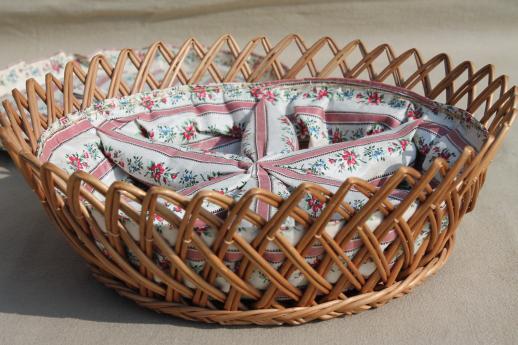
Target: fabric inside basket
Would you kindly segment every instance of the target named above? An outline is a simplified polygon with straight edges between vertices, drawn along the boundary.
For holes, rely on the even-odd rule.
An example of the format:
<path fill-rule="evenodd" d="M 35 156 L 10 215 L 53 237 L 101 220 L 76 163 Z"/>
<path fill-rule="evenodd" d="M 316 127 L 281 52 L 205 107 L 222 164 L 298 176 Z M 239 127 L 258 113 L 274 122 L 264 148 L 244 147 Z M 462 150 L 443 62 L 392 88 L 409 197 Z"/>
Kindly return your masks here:
<path fill-rule="evenodd" d="M 214 190 L 238 200 L 249 190 L 258 186 L 286 199 L 301 182 L 313 182 L 334 192 L 349 177 L 359 177 L 379 187 L 401 166 L 411 166 L 425 171 L 436 157 L 441 157 L 452 165 L 467 145 L 480 149 L 487 137 L 487 131 L 466 112 L 434 102 L 406 90 L 354 79 L 288 81 L 264 84 L 226 84 L 206 86 L 183 86 L 104 101 L 82 112 L 70 116 L 45 132 L 40 143 L 39 156 L 42 161 L 50 161 L 70 172 L 86 170 L 108 185 L 117 180 L 125 180 L 146 188 L 153 185 L 165 186 L 189 197 L 201 190 Z M 305 229 L 289 216 L 279 230 L 294 246 L 302 238 Z M 317 217 L 326 204 L 309 194 L 298 206 L 312 217 Z M 171 246 L 176 243 L 177 227 L 158 218 L 154 224 Z M 266 250 L 264 258 L 277 269 L 286 258 L 283 253 L 273 242 Z M 210 247 L 216 236 L 216 230 L 198 220 L 195 230 Z M 205 259 L 194 246 L 187 255 L 188 263 L 197 273 L 204 269 Z M 355 209 L 359 209 L 368 201 L 368 197 L 356 190 L 351 190 L 344 200 Z M 269 220 L 277 210 L 262 201 L 251 204 L 252 211 Z M 243 256 L 236 247 L 230 246 L 224 262 L 236 271 Z M 257 235 L 260 229 L 244 220 L 238 233 L 250 243 Z M 313 266 L 317 266 L 325 251 L 316 241 L 305 259 Z M 337 213 L 324 229 L 334 238 L 346 223 Z M 256 288 L 265 289 L 270 281 L 258 268 L 248 279 Z M 345 247 L 345 254 L 352 259 L 363 242 L 355 235 Z M 373 232 L 383 220 L 385 210 L 380 209 L 371 216 L 367 225 Z M 120 219 L 135 239 L 139 238 L 138 225 L 122 214 Z M 403 186 L 388 198 L 393 206 L 397 206 L 409 191 Z M 296 286 L 304 286 L 308 280 L 299 272 L 294 272 L 289 281 Z M 425 224 L 414 245 L 416 251 L 430 232 L 430 224 Z M 381 250 L 385 250 L 398 236 L 392 229 L 383 240 Z M 367 260 L 361 267 L 362 274 L 367 277 L 375 270 L 374 262 Z M 335 264 L 326 276 L 329 281 L 334 283 L 342 273 Z M 220 206 L 207 203 L 204 208 L 219 216 L 225 216 Z M 165 269 L 170 264 L 158 251 L 155 258 Z M 403 216 L 408 220 L 418 206 L 415 201 Z M 218 283 L 223 291 L 231 289 L 227 281 L 220 277 Z M 104 222 L 100 213 L 91 209 L 102 229 Z M 448 218 L 445 213 L 440 231 L 448 227 Z M 170 207 L 180 218 L 185 210 Z"/>
<path fill-rule="evenodd" d="M 6 99 L 11 100 L 11 91 L 16 88 L 21 91 L 25 90 L 26 84 L 26 80 L 32 78 L 40 85 L 45 84 L 45 78 L 48 73 L 52 73 L 54 76 L 62 81 L 66 64 L 71 61 L 77 62 L 82 69 L 87 70 L 90 62 L 92 58 L 99 54 L 103 55 L 112 66 L 116 64 L 120 53 L 120 49 L 104 49 L 84 56 L 80 54 L 72 54 L 64 52 L 60 52 L 54 55 L 32 62 L 21 61 L 11 66 L 0 69 L 0 102 Z M 213 64 L 220 72 L 224 73 L 228 70 L 235 58 L 230 51 L 223 50 L 214 60 Z M 149 72 L 153 77 L 159 80 L 169 68 L 169 64 L 157 54 Z M 191 75 L 201 61 L 200 57 L 192 51 L 187 54 L 182 66 L 182 70 L 186 75 Z M 138 73 L 137 69 L 131 67 L 131 64 L 127 64 L 123 74 L 123 81 L 129 85 L 132 85 Z M 108 91 L 110 83 L 110 78 L 99 73 L 99 77 L 96 84 L 104 92 Z M 252 65 L 256 64 L 261 61 L 261 57 L 257 55 L 251 55 L 248 62 Z M 147 52 L 147 48 L 139 48 L 134 51 L 140 58 L 144 58 Z M 82 85 L 77 84 L 74 89 L 74 93 L 80 98 L 82 94 Z M 209 75 L 204 75 L 200 81 L 201 84 L 207 83 L 213 81 Z M 178 52 L 178 48 L 174 46 L 168 46 L 174 55 Z M 40 111 L 45 113 L 44 103 L 40 103 Z M 273 76 L 267 72 L 263 78 L 267 79 Z M 55 94 L 58 102 L 61 100 L 60 93 Z M 236 79 L 241 82 L 242 77 L 237 74 Z"/>
<path fill-rule="evenodd" d="M 40 85 L 44 85 L 46 76 L 49 72 L 62 83 L 67 62 L 75 61 L 84 71 L 88 70 L 91 59 L 101 53 L 112 66 L 116 64 L 120 53 L 119 49 L 105 49 L 93 53 L 86 56 L 61 52 L 49 57 L 33 62 L 21 61 L 13 65 L 0 70 L 0 102 L 7 100 L 15 104 L 12 94 L 13 88 L 24 92 L 27 80 L 32 78 Z M 216 69 L 222 73 L 226 73 L 235 59 L 230 51 L 223 50 L 212 62 Z M 157 80 L 161 80 L 170 66 L 165 59 L 161 58 L 158 52 L 148 72 Z M 191 75 L 200 64 L 201 58 L 192 50 L 187 55 L 182 64 L 182 71 L 187 75 Z M 128 62 L 122 72 L 122 81 L 127 85 L 133 85 L 139 71 Z M 97 87 L 104 92 L 108 92 L 111 79 L 99 71 L 96 83 Z M 84 87 L 82 83 L 77 80 L 74 84 L 74 95 L 81 100 Z M 253 54 L 248 59 L 249 65 L 255 65 L 261 61 L 263 57 Z M 46 114 L 48 105 L 41 101 L 37 103 L 39 113 Z M 54 100 L 59 104 L 63 101 L 63 94 L 55 88 Z M 147 52 L 147 47 L 134 50 L 136 54 L 143 60 Z M 212 76 L 206 74 L 200 80 L 201 84 L 213 82 Z M 267 71 L 264 76 L 264 80 L 269 80 L 273 78 L 273 71 Z M 168 47 L 174 55 L 178 52 L 178 48 L 173 46 Z M 236 77 L 236 81 L 245 81 L 239 73 Z M 148 90 L 148 85 L 144 85 L 144 91 Z M 0 149 L 4 148 L 0 141 Z"/>

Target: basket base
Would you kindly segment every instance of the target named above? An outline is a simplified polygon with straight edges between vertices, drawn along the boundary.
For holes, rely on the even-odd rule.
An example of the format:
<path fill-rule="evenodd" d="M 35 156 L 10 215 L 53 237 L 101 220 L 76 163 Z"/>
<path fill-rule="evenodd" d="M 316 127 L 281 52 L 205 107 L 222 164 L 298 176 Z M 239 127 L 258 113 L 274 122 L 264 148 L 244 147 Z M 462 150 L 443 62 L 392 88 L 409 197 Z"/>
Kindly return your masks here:
<path fill-rule="evenodd" d="M 119 294 L 134 301 L 139 305 L 157 312 L 188 320 L 227 325 L 246 325 L 250 324 L 263 325 L 300 325 L 315 320 L 326 320 L 346 315 L 356 314 L 370 309 L 379 307 L 389 302 L 393 299 L 401 297 L 407 294 L 416 286 L 420 284 L 430 276 L 434 274 L 444 265 L 450 254 L 455 241 L 451 237 L 439 255 L 424 266 L 415 270 L 412 274 L 388 287 L 381 290 L 362 294 L 345 299 L 339 299 L 306 307 L 296 307 L 281 309 L 264 309 L 231 311 L 210 309 L 165 301 L 140 295 L 137 291 L 129 288 L 120 281 L 106 275 L 94 268 L 93 276 L 100 282 L 106 286 L 113 289 Z"/>

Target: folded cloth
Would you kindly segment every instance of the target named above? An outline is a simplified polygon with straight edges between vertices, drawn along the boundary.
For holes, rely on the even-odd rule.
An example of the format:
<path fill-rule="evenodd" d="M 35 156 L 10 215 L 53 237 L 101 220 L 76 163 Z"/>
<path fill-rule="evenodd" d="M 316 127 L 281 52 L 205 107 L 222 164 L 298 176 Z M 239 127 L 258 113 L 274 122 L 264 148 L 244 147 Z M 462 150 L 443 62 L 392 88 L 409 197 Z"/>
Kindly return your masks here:
<path fill-rule="evenodd" d="M 108 185 L 117 180 L 124 180 L 144 186 L 162 185 L 190 197 L 200 190 L 215 190 L 238 200 L 250 189 L 260 187 L 286 199 L 301 182 L 312 182 L 335 192 L 347 177 L 359 177 L 379 187 L 401 166 L 413 166 L 420 170 L 426 169 L 437 155 L 453 164 L 467 144 L 479 150 L 487 138 L 487 131 L 466 112 L 440 104 L 405 90 L 378 83 L 344 79 L 315 80 L 309 79 L 258 84 L 225 84 L 202 86 L 181 86 L 100 102 L 51 126 L 42 136 L 38 153 L 40 160 L 53 162 L 71 173 L 77 170 L 87 171 Z M 294 245 L 301 239 L 305 229 L 289 216 L 279 230 Z M 308 194 L 298 206 L 312 217 L 318 217 L 326 203 Z M 159 218 L 154 224 L 172 246 L 176 243 L 177 228 Z M 369 200 L 365 194 L 353 189 L 347 193 L 344 201 L 358 210 Z M 267 249 L 264 257 L 275 267 L 279 267 L 285 258 L 283 254 L 273 242 Z M 195 225 L 197 233 L 211 246 L 217 231 L 199 220 Z M 267 220 L 275 214 L 276 209 L 261 201 L 251 204 L 251 210 Z M 244 219 L 238 232 L 250 243 L 261 230 Z M 193 269 L 199 272 L 205 265 L 205 258 L 193 246 L 187 258 Z M 333 237 L 347 224 L 337 213 L 324 229 Z M 232 245 L 224 259 L 228 266 L 236 270 L 243 255 Z M 266 288 L 270 281 L 257 269 L 248 280 L 258 288 Z M 324 253 L 321 245 L 316 242 L 306 260 L 316 266 Z M 382 209 L 373 213 L 366 225 L 373 231 L 384 220 Z M 352 259 L 362 243 L 357 235 L 346 247 L 345 252 Z M 135 239 L 139 238 L 138 226 L 130 219 L 121 215 L 121 220 Z M 396 208 L 409 190 L 399 189 L 387 198 Z M 430 231 L 430 225 L 425 224 L 413 247 L 417 250 Z M 300 272 L 295 272 L 289 280 L 297 287 L 308 283 Z M 207 203 L 203 207 L 222 218 L 225 213 L 220 206 Z M 361 267 L 362 274 L 368 276 L 375 270 L 374 264 L 368 260 Z M 382 243 L 382 251 L 398 237 L 392 229 Z M 342 272 L 335 266 L 326 277 L 331 282 L 336 281 Z M 415 201 L 403 216 L 409 220 L 418 205 Z M 92 213 L 104 229 L 102 214 L 92 209 Z M 157 252 L 155 259 L 165 267 L 168 261 Z M 219 286 L 226 292 L 229 288 L 228 283 L 220 277 Z M 186 210 L 172 207 L 173 211 L 181 218 Z M 445 215 L 441 232 L 449 225 Z"/>

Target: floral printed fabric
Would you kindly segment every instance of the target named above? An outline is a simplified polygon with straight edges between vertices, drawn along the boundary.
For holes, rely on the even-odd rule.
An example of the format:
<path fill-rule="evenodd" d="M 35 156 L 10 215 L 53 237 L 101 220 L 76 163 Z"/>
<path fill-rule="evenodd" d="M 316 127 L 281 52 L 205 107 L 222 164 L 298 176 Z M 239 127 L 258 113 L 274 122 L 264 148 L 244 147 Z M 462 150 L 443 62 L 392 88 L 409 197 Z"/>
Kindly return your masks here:
<path fill-rule="evenodd" d="M 8 100 L 13 101 L 11 94 L 13 89 L 25 90 L 26 80 L 33 78 L 38 84 L 43 85 L 45 81 L 46 74 L 50 73 L 62 81 L 66 64 L 71 61 L 75 61 L 85 70 L 87 70 L 91 59 L 96 55 L 101 54 L 105 56 L 112 65 L 116 64 L 120 51 L 115 49 L 113 50 L 102 50 L 89 55 L 88 57 L 77 54 L 70 54 L 62 52 L 52 56 L 33 63 L 27 63 L 23 61 L 0 71 L 0 103 L 4 100 Z M 217 70 L 222 73 L 226 73 L 232 64 L 234 59 L 230 51 L 224 51 L 214 59 L 213 63 Z M 186 57 L 182 65 L 182 71 L 187 75 L 191 75 L 201 61 L 199 57 L 192 51 Z M 149 72 L 159 81 L 170 66 L 165 60 L 157 57 L 151 67 Z M 129 85 L 133 83 L 137 75 L 137 70 L 134 68 L 126 68 L 123 73 L 123 82 Z M 96 83 L 101 90 L 108 91 L 110 79 L 101 74 Z M 260 56 L 252 55 L 248 61 L 250 65 L 254 65 L 262 61 Z M 80 98 L 83 91 L 82 83 L 74 86 L 74 94 Z M 46 104 L 41 101 L 38 105 L 41 113 L 47 113 Z M 147 48 L 136 50 L 136 54 L 143 58 L 147 52 Z M 201 83 L 207 83 L 211 81 L 210 75 L 206 75 L 202 78 Z M 56 93 L 55 97 L 58 104 L 62 97 L 60 93 Z M 177 53 L 178 49 L 171 46 L 170 48 L 173 53 Z M 265 79 L 270 78 L 270 74 L 266 72 Z M 241 76 L 237 75 L 236 79 L 241 81 Z M 3 148 L 0 141 L 0 149 Z"/>
<path fill-rule="evenodd" d="M 43 134 L 39 150 L 40 160 L 53 162 L 71 173 L 77 170 L 87 171 L 108 185 L 117 180 L 124 180 L 145 187 L 152 185 L 166 186 L 190 197 L 202 189 L 216 190 L 237 200 L 251 188 L 261 187 L 285 198 L 302 182 L 314 182 L 334 192 L 349 176 L 360 177 L 379 187 L 401 166 L 412 166 L 425 170 L 436 157 L 442 157 L 452 164 L 467 144 L 479 150 L 487 137 L 487 132 L 467 113 L 429 100 L 404 90 L 380 84 L 347 79 L 325 80 L 312 79 L 263 84 L 226 84 L 203 86 L 183 86 L 101 102 L 86 110 L 62 119 Z M 293 244 L 298 243 L 305 229 L 289 217 L 281 228 L 282 234 Z M 326 205 L 309 194 L 299 206 L 313 217 L 317 217 Z M 175 245 L 177 228 L 158 218 L 154 225 L 169 243 Z M 278 247 L 271 243 L 263 256 L 275 267 L 280 267 L 285 257 Z M 359 210 L 369 199 L 359 191 L 351 190 L 344 200 L 354 208 Z M 186 258 L 194 271 L 199 272 L 204 268 L 205 258 L 192 247 Z M 232 245 L 224 259 L 228 267 L 237 271 L 242 254 Z M 216 231 L 198 220 L 194 229 L 211 246 Z M 260 230 L 244 220 L 238 233 L 251 242 Z M 316 267 L 324 252 L 322 246 L 316 242 L 305 260 Z M 248 278 L 256 288 L 266 288 L 270 282 L 259 269 Z M 267 219 L 277 211 L 263 202 L 250 205 L 255 212 Z M 346 222 L 336 214 L 325 230 L 334 237 Z M 351 259 L 361 246 L 361 240 L 356 235 L 346 247 L 345 252 Z M 372 231 L 383 221 L 383 214 L 377 210 L 366 223 Z M 138 226 L 128 218 L 121 216 L 121 220 L 135 238 L 139 237 Z M 297 270 L 289 279 L 296 286 L 304 286 L 308 280 Z M 414 246 L 416 251 L 430 232 L 430 225 L 426 223 Z M 397 206 L 408 191 L 401 189 L 388 199 Z M 374 271 L 375 264 L 369 260 L 360 267 L 366 277 Z M 397 237 L 395 230 L 391 230 L 382 243 L 382 251 Z M 334 283 L 342 273 L 337 267 L 333 267 L 326 278 Z M 157 252 L 155 261 L 165 268 L 170 264 Z M 220 276 L 218 282 L 222 290 L 227 291 L 231 286 Z M 403 216 L 407 219 L 411 217 L 418 204 L 413 204 Z M 205 207 L 212 212 L 223 215 L 218 207 L 207 203 Z M 102 229 L 104 222 L 100 214 L 92 210 Z M 185 211 L 171 205 L 172 210 L 181 217 Z M 443 218 L 442 231 L 448 226 L 448 216 Z"/>
<path fill-rule="evenodd" d="M 66 64 L 71 61 L 76 61 L 85 70 L 88 68 L 90 60 L 96 55 L 100 54 L 104 55 L 111 64 L 115 65 L 119 56 L 120 50 L 114 49 L 112 50 L 101 50 L 92 54 L 85 56 L 78 54 L 70 54 L 63 52 L 58 53 L 52 56 L 35 62 L 29 63 L 22 61 L 9 67 L 0 70 L 0 100 L 9 98 L 12 89 L 16 88 L 20 90 L 24 90 L 27 79 L 33 78 L 40 84 L 44 84 L 46 74 L 51 73 L 58 78 L 62 78 Z M 225 73 L 231 65 L 234 59 L 230 51 L 221 51 L 223 52 L 214 59 L 213 63 L 220 72 Z M 200 59 L 194 52 L 188 54 L 183 62 L 182 71 L 188 75 L 192 74 L 195 68 L 199 65 Z M 170 66 L 164 59 L 156 58 L 153 63 L 150 72 L 154 77 L 159 77 L 165 73 Z M 123 74 L 124 81 L 130 83 L 134 80 L 137 74 L 137 70 L 128 68 Z M 104 79 L 99 79 L 97 85 L 105 91 L 109 88 L 109 79 Z M 261 61 L 261 57 L 253 55 L 249 59 L 249 64 L 254 65 Z M 136 50 L 136 54 L 141 58 L 145 56 L 147 48 Z M 202 79 L 202 83 L 210 82 L 210 77 L 206 76 Z M 170 49 L 174 54 L 179 50 L 175 47 L 171 46 Z M 83 92 L 79 87 L 76 91 L 80 93 Z M 267 72 L 265 78 L 270 77 Z"/>
<path fill-rule="evenodd" d="M 153 115 L 141 114 L 136 125 L 132 116 L 127 123 L 119 118 L 104 122 L 96 128 L 104 151 L 115 164 L 134 178 L 147 184 L 165 185 L 189 197 L 202 189 L 211 189 L 230 195 L 237 199 L 251 188 L 258 187 L 286 196 L 302 182 L 314 182 L 333 190 L 339 187 L 347 177 L 357 176 L 378 184 L 401 166 L 408 165 L 415 161 L 416 151 L 411 139 L 421 121 L 408 122 L 394 130 L 387 131 L 355 140 L 312 147 L 298 150 L 298 140 L 294 126 L 279 108 L 274 108 L 265 99 L 255 103 L 232 103 L 231 107 L 239 107 L 240 116 L 230 113 L 227 104 L 202 105 L 198 115 L 201 119 L 182 120 L 182 112 L 173 116 L 173 122 L 184 121 L 183 131 L 178 135 L 186 144 L 172 144 L 168 140 L 155 142 L 154 127 L 150 127 L 149 122 Z M 225 118 L 230 121 L 234 118 L 239 121 L 248 118 L 239 145 L 233 145 L 235 152 L 221 153 L 221 146 L 236 139 L 221 126 L 214 125 L 220 118 L 220 124 L 225 124 Z M 149 130 L 142 135 L 135 135 L 135 127 L 146 121 Z M 268 219 L 269 210 L 261 206 L 258 214 Z M 184 109 L 188 115 L 192 110 Z M 203 134 L 206 139 L 198 139 Z M 238 121 L 234 126 L 241 127 Z"/>

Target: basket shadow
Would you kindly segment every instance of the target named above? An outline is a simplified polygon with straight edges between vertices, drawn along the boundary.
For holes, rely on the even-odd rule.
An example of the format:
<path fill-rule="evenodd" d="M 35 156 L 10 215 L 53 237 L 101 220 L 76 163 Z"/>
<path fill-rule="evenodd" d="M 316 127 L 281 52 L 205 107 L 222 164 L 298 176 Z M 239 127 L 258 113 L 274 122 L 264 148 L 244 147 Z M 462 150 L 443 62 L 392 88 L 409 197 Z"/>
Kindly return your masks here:
<path fill-rule="evenodd" d="M 73 318 L 101 322 L 154 324 L 170 324 L 182 327 L 209 328 L 228 327 L 187 321 L 159 314 L 139 306 L 98 283 L 90 274 L 89 268 L 78 255 L 74 253 L 58 230 L 47 217 L 39 202 L 5 152 L 0 152 L 0 232 L 3 239 L 0 243 L 0 313 L 6 313 L 61 318 Z M 233 328 L 246 328 L 255 326 L 227 326 Z"/>

